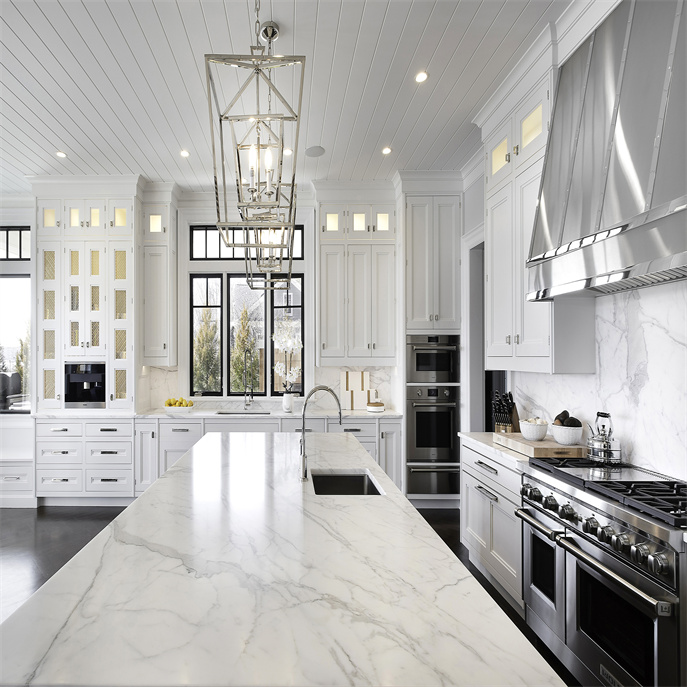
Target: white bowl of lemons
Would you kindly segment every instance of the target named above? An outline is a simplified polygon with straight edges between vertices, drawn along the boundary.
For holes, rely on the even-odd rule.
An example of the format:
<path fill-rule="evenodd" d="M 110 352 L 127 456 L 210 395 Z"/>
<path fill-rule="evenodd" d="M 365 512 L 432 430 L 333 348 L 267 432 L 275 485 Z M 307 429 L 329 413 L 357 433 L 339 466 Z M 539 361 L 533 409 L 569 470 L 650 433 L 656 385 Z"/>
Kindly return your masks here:
<path fill-rule="evenodd" d="M 178 399 L 174 398 L 170 398 L 165 401 L 166 412 L 175 414 L 180 413 L 188 412 L 192 409 L 194 404 L 192 400 L 187 400 L 182 397 Z"/>

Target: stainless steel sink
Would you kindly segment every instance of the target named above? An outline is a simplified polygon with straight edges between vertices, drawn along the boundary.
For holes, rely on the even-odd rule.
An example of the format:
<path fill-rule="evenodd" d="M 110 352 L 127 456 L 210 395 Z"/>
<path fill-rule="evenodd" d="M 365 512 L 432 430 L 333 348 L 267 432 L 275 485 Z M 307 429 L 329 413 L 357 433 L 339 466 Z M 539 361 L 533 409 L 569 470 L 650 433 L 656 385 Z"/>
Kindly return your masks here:
<path fill-rule="evenodd" d="M 339 472 L 333 473 L 315 472 L 311 472 L 314 490 L 317 495 L 381 495 L 382 492 L 369 473 L 365 472 Z"/>
<path fill-rule="evenodd" d="M 214 414 L 221 415 L 269 415 L 272 413 L 269 411 L 247 410 L 219 410 Z"/>

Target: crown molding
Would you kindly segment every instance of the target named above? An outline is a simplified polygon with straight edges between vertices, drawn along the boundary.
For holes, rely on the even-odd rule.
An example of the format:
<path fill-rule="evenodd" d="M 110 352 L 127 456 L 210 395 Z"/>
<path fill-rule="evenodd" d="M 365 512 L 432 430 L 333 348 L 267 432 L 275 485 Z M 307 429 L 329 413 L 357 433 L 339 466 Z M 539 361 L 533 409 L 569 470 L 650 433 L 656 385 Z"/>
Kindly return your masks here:
<path fill-rule="evenodd" d="M 484 156 L 484 150 L 483 146 L 481 146 L 465 164 L 460 171 L 462 179 L 462 189 L 464 191 L 471 187 L 476 182 L 481 180 L 484 176 L 484 167 L 485 163 Z"/>
<path fill-rule="evenodd" d="M 125 196 L 141 196 L 145 185 L 145 179 L 139 175 L 54 175 L 49 176 L 26 176 L 27 180 L 31 183 L 33 195 L 39 197 L 75 197 L 79 198 Z"/>
<path fill-rule="evenodd" d="M 457 171 L 430 171 L 408 170 L 399 170 L 394 176 L 393 182 L 397 195 L 402 194 L 443 195 L 459 195 L 463 190 L 461 173 Z"/>

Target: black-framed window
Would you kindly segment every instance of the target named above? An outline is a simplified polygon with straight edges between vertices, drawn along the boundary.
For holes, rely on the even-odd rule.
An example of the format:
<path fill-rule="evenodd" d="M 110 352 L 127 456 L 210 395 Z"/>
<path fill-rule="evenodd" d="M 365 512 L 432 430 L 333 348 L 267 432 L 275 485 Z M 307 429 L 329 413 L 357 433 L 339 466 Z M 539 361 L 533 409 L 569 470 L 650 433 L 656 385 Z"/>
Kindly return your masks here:
<path fill-rule="evenodd" d="M 271 311 L 271 330 L 273 334 L 271 345 L 272 357 L 271 394 L 275 396 L 282 395 L 286 390 L 303 396 L 303 376 L 305 353 L 303 345 L 304 333 L 304 305 L 303 294 L 304 274 L 293 274 L 289 289 L 272 291 L 273 299 Z M 283 351 L 277 344 L 284 339 L 290 340 Z"/>
<path fill-rule="evenodd" d="M 245 274 L 227 274 L 228 332 L 228 340 L 227 355 L 229 360 L 228 395 L 243 395 L 247 384 L 251 387 L 254 395 L 266 395 L 265 371 L 266 365 L 266 335 L 267 291 L 249 288 Z"/>
<path fill-rule="evenodd" d="M 202 395 L 222 395 L 223 391 L 222 328 L 223 314 L 222 291 L 222 274 L 190 275 L 191 309 L 190 315 L 191 323 L 191 396 L 202 392 Z"/>
<path fill-rule="evenodd" d="M 31 258 L 31 232 L 29 227 L 0 227 L 0 260 L 5 261 L 29 261 Z"/>
<path fill-rule="evenodd" d="M 223 242 L 215 225 L 207 226 L 190 226 L 190 250 L 189 254 L 192 261 L 209 260 L 245 260 L 245 249 L 228 247 Z M 304 259 L 304 225 L 296 225 L 294 231 L 293 260 Z M 243 242 L 243 229 L 229 230 L 232 240 L 239 243 Z"/>
<path fill-rule="evenodd" d="M 31 287 L 30 275 L 0 275 L 0 412 L 30 412 L 30 366 Z"/>

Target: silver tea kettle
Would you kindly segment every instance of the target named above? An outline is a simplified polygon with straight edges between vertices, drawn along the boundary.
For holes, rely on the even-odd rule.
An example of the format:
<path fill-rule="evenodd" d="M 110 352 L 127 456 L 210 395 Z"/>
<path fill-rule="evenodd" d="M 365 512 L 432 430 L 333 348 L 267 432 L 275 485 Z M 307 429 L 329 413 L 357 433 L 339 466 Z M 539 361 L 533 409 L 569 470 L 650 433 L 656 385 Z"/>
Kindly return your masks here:
<path fill-rule="evenodd" d="M 612 437 L 613 430 L 610 413 L 598 411 L 596 417 L 595 430 L 589 425 L 591 435 L 587 441 L 588 453 L 588 459 L 602 463 L 621 463 L 621 451 L 620 442 L 616 439 Z M 606 425 L 603 420 L 608 420 L 608 432 L 606 429 Z M 602 420 L 600 424 L 600 417 Z"/>

